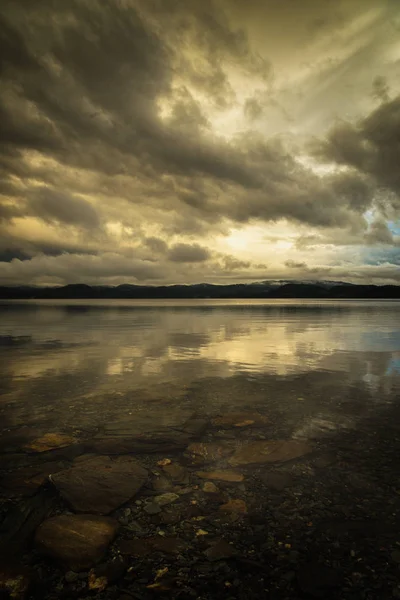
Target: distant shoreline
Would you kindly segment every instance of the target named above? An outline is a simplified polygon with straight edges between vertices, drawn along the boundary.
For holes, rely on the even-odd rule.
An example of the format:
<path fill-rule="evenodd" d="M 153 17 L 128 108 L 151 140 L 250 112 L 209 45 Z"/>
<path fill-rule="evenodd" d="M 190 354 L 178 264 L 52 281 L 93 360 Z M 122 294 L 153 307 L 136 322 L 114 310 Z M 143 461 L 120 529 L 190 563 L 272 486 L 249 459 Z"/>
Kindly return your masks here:
<path fill-rule="evenodd" d="M 360 285 L 337 282 L 309 283 L 276 283 L 262 282 L 260 283 L 219 285 L 207 284 L 156 286 L 122 285 L 114 287 L 108 286 L 91 286 L 84 284 L 74 284 L 58 287 L 0 286 L 0 299 L 4 300 L 11 299 L 31 300 L 40 299 L 137 299 L 141 300 L 152 299 L 269 299 L 283 299 L 287 298 L 298 299 L 400 299 L 400 286 L 390 285 Z"/>

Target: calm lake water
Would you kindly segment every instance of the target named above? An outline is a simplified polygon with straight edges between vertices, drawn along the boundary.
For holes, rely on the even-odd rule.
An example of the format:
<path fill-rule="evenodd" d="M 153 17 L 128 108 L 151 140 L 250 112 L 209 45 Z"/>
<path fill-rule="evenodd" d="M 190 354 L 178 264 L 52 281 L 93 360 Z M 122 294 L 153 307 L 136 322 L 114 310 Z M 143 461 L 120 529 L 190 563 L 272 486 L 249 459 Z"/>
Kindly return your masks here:
<path fill-rule="evenodd" d="M 397 399 L 400 386 L 400 302 L 350 301 L 247 300 L 221 301 L 90 301 L 63 301 L 8 302 L 0 304 L 0 408 L 3 427 L 12 428 L 25 425 L 48 430 L 64 428 L 87 430 L 134 413 L 150 411 L 154 418 L 167 419 L 173 411 L 192 410 L 208 413 L 235 408 L 254 408 L 273 413 L 287 434 L 307 436 L 332 432 L 339 428 L 358 427 L 361 418 L 383 410 Z"/>

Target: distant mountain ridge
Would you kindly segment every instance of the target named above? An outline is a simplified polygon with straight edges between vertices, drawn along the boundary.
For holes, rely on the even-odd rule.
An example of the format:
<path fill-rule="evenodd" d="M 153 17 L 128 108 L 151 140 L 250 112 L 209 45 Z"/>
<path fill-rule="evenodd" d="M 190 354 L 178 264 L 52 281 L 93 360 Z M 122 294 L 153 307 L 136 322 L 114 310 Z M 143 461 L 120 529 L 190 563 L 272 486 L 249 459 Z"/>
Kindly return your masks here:
<path fill-rule="evenodd" d="M 31 286 L 0 286 L 0 299 L 133 299 L 152 299 L 185 298 L 189 299 L 236 298 L 333 298 L 391 298 L 395 299 L 400 298 L 400 286 L 392 285 L 362 285 L 330 281 L 312 282 L 265 281 L 245 284 L 212 284 L 204 283 L 189 285 L 147 286 L 131 284 L 124 284 L 117 286 L 90 286 L 86 284 L 71 284 L 64 286 L 43 288 Z"/>

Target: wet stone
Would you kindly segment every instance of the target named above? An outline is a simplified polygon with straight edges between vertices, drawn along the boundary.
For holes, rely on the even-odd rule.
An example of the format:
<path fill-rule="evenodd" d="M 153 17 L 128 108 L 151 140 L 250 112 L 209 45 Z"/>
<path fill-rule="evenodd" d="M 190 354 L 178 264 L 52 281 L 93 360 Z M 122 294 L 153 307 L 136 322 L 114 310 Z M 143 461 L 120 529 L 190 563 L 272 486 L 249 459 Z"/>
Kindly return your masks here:
<path fill-rule="evenodd" d="M 219 490 L 215 484 L 211 482 L 205 482 L 202 488 L 203 492 L 208 493 L 214 494 L 219 492 Z"/>
<path fill-rule="evenodd" d="M 238 499 L 231 499 L 226 503 L 220 506 L 219 510 L 222 512 L 228 513 L 241 514 L 246 514 L 247 512 L 247 506 L 244 500 Z"/>
<path fill-rule="evenodd" d="M 173 483 L 168 479 L 164 476 L 158 476 L 153 479 L 152 483 L 152 487 L 154 491 L 161 492 L 165 492 L 171 490 L 173 486 Z"/>
<path fill-rule="evenodd" d="M 0 486 L 9 492 L 7 493 L 24 496 L 29 496 L 34 494 L 38 488 L 48 482 L 49 475 L 57 472 L 65 468 L 65 464 L 55 461 L 50 461 L 35 466 L 22 468 L 2 478 Z"/>
<path fill-rule="evenodd" d="M 188 446 L 185 453 L 190 457 L 195 464 L 205 464 L 211 462 L 216 462 L 225 459 L 233 453 L 233 446 L 227 443 L 223 444 L 211 443 L 202 443 L 193 443 Z"/>
<path fill-rule="evenodd" d="M 182 466 L 175 463 L 174 463 L 163 466 L 163 471 L 173 482 L 178 483 L 187 484 L 189 481 L 189 475 L 186 469 Z"/>
<path fill-rule="evenodd" d="M 113 460 L 108 457 L 101 456 L 77 464 L 70 468 L 60 472 L 51 477 L 51 480 L 63 497 L 76 512 L 103 514 L 108 514 L 135 496 L 147 479 L 147 472 L 135 459 L 125 456 Z"/>
<path fill-rule="evenodd" d="M 154 502 L 159 506 L 165 506 L 173 503 L 177 500 L 179 499 L 179 495 L 174 493 L 166 493 L 161 495 L 154 498 Z"/>
<path fill-rule="evenodd" d="M 77 440 L 73 437 L 69 435 L 57 433 L 47 433 L 42 436 L 33 440 L 25 445 L 24 449 L 28 451 L 33 452 L 41 453 L 60 448 L 63 448 L 75 444 Z"/>
<path fill-rule="evenodd" d="M 56 503 L 56 494 L 52 491 L 44 488 L 32 497 L 22 499 L 8 512 L 0 527 L 0 556 L 4 555 L 7 559 L 11 556 L 20 557 L 26 548 L 38 526 L 50 515 Z"/>
<path fill-rule="evenodd" d="M 258 413 L 246 412 L 237 412 L 233 413 L 229 413 L 222 415 L 220 415 L 212 419 L 212 425 L 223 429 L 227 428 L 228 429 L 234 427 L 238 428 L 242 428 L 252 426 L 259 427 L 268 424 L 268 419 Z"/>
<path fill-rule="evenodd" d="M 118 525 L 116 521 L 108 517 L 101 517 L 90 515 L 60 515 L 47 520 L 38 528 L 35 538 L 36 547 L 44 554 L 60 562 L 72 571 L 80 571 L 91 567 L 102 559 L 106 552 L 109 545 L 116 535 Z"/>
<path fill-rule="evenodd" d="M 31 582 L 31 574 L 27 568 L 15 565 L 0 565 L 0 598 L 10 598 L 14 600 L 23 600 L 27 598 L 29 589 Z"/>
<path fill-rule="evenodd" d="M 230 470 L 226 469 L 226 470 L 202 471 L 196 472 L 196 475 L 201 478 L 204 479 L 216 480 L 228 482 L 242 482 L 244 479 L 244 475 L 240 473 Z"/>
<path fill-rule="evenodd" d="M 205 556 L 212 562 L 231 558 L 237 554 L 237 552 L 234 547 L 225 540 L 222 539 L 212 544 L 208 549 L 204 551 Z"/>
<path fill-rule="evenodd" d="M 151 515 L 155 515 L 160 513 L 161 511 L 161 507 L 157 504 L 154 502 L 148 502 L 150 503 L 146 503 L 143 510 L 148 514 Z"/>
<path fill-rule="evenodd" d="M 281 441 L 283 440 L 274 440 L 272 441 L 258 441 L 245 444 L 238 449 L 229 461 L 232 466 L 237 466 L 241 465 L 270 463 L 290 461 L 305 455 L 311 452 L 312 448 L 308 443 L 295 440 Z"/>
<path fill-rule="evenodd" d="M 129 418 L 114 421 L 106 425 L 103 432 L 92 439 L 92 448 L 97 452 L 107 454 L 150 453 L 158 452 L 163 454 L 185 448 L 193 437 L 199 426 L 196 419 L 186 410 L 171 411 L 167 416 L 164 412 L 160 421 L 160 412 L 155 409 L 149 409 L 146 414 L 136 413 Z"/>
<path fill-rule="evenodd" d="M 111 561 L 99 564 L 92 568 L 89 574 L 89 579 L 92 578 L 92 581 L 98 581 L 100 587 L 112 585 L 119 581 L 125 574 L 127 567 L 125 560 L 120 557 L 118 557 Z M 94 586 L 92 589 L 96 589 Z"/>

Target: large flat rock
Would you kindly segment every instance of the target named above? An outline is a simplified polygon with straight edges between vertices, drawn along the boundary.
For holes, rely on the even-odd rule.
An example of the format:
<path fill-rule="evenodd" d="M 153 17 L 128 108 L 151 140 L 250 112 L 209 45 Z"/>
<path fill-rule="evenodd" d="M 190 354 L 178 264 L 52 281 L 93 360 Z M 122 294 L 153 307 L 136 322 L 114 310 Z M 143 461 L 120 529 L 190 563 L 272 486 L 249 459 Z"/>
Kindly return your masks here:
<path fill-rule="evenodd" d="M 27 496 L 33 495 L 37 490 L 41 486 L 48 482 L 49 475 L 53 474 L 65 468 L 65 464 L 55 461 L 44 462 L 44 463 L 16 470 L 4 477 L 0 482 L 0 488 L 10 495 Z"/>
<path fill-rule="evenodd" d="M 234 412 L 230 413 L 222 414 L 215 417 L 211 420 L 212 425 L 221 429 L 242 428 L 252 426 L 257 427 L 261 427 L 268 424 L 268 419 L 259 413 L 249 412 Z"/>
<path fill-rule="evenodd" d="M 218 462 L 225 459 L 232 454 L 234 450 L 234 446 L 232 443 L 224 442 L 219 443 L 211 442 L 193 442 L 186 448 L 185 455 L 195 464 L 204 464 Z"/>
<path fill-rule="evenodd" d="M 229 463 L 233 466 L 252 464 L 259 464 L 281 462 L 289 461 L 300 457 L 312 451 L 312 447 L 308 443 L 295 440 L 274 440 L 272 441 L 257 441 L 246 444 L 237 449 L 234 455 L 230 458 Z"/>
<path fill-rule="evenodd" d="M 187 411 L 177 411 L 167 415 L 165 410 L 154 412 L 150 411 L 145 415 L 135 415 L 129 420 L 115 421 L 106 426 L 103 431 L 92 439 L 90 443 L 91 448 L 98 453 L 110 454 L 147 453 L 164 453 L 184 449 L 193 438 L 201 434 L 207 425 L 207 421 L 194 417 Z"/>
<path fill-rule="evenodd" d="M 147 472 L 133 457 L 123 456 L 115 459 L 105 456 L 99 456 L 77 463 L 72 467 L 52 475 L 51 480 L 62 496 L 76 512 L 102 514 L 108 514 L 135 496 L 147 479 Z"/>
<path fill-rule="evenodd" d="M 30 452 L 36 452 L 38 453 L 47 452 L 51 450 L 68 447 L 75 444 L 77 440 L 72 436 L 56 432 L 52 433 L 47 433 L 31 441 L 24 446 L 24 450 L 25 449 Z"/>
<path fill-rule="evenodd" d="M 105 554 L 109 545 L 116 535 L 118 525 L 116 521 L 108 517 L 99 517 L 91 515 L 60 515 L 49 519 L 42 523 L 36 532 L 35 541 L 37 548 L 44 554 L 60 562 L 66 567 L 75 571 L 86 570 L 101 560 Z"/>

